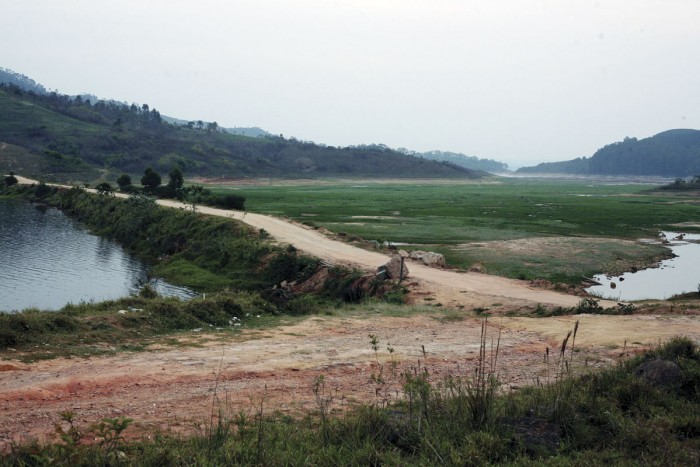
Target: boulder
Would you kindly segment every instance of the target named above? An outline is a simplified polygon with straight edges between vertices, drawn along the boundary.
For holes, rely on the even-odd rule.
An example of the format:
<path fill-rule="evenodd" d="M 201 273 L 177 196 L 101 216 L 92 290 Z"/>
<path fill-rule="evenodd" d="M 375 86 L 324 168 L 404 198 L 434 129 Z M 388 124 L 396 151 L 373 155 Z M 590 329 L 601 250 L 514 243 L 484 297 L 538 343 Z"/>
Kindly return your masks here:
<path fill-rule="evenodd" d="M 424 264 L 430 267 L 445 267 L 446 263 L 444 255 L 438 253 L 432 252 L 428 252 L 421 258 Z"/>
<path fill-rule="evenodd" d="M 406 250 L 400 249 L 399 251 L 398 249 L 398 253 L 401 257 L 405 258 L 409 258 L 409 254 Z"/>
<path fill-rule="evenodd" d="M 415 250 L 410 252 L 409 257 L 414 260 L 421 261 L 426 252 L 421 250 Z"/>
<path fill-rule="evenodd" d="M 386 280 L 389 278 L 386 266 L 380 266 L 377 270 L 375 277 L 378 280 Z"/>
<path fill-rule="evenodd" d="M 410 253 L 409 257 L 414 260 L 420 261 L 424 264 L 431 267 L 444 267 L 446 263 L 443 255 L 438 253 L 432 252 L 428 252 L 420 250 L 415 250 Z"/>
<path fill-rule="evenodd" d="M 470 268 L 469 269 L 470 272 L 483 273 L 484 271 L 482 264 L 477 262 L 477 263 L 472 264 Z"/>
<path fill-rule="evenodd" d="M 398 254 L 393 256 L 392 256 L 390 261 L 380 268 L 385 268 L 388 278 L 398 280 L 401 276 L 401 270 L 402 258 Z M 403 276 L 404 278 L 408 276 L 409 272 L 407 267 L 404 262 L 403 269 Z"/>

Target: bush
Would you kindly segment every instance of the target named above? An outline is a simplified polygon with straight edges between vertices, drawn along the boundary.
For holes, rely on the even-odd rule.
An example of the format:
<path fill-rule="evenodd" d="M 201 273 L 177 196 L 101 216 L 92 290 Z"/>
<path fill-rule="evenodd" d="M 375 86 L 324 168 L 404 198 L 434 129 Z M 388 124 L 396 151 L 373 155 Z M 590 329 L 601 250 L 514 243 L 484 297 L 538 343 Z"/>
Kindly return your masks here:
<path fill-rule="evenodd" d="M 11 172 L 8 176 L 4 178 L 4 182 L 6 186 L 10 186 L 15 185 L 18 183 L 18 179 L 15 177 L 13 172 Z"/>
<path fill-rule="evenodd" d="M 225 209 L 229 209 L 242 210 L 244 209 L 245 198 L 241 196 L 235 195 L 223 195 L 221 196 L 214 196 L 207 198 L 208 204 Z"/>

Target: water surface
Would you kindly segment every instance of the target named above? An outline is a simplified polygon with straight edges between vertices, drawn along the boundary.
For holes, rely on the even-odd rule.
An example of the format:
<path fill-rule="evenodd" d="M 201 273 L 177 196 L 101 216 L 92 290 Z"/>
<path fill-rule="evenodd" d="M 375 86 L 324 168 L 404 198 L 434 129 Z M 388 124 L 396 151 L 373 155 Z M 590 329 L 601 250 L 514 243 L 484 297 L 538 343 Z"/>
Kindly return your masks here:
<path fill-rule="evenodd" d="M 649 299 L 667 299 L 674 295 L 697 291 L 700 283 L 700 242 L 700 234 L 681 234 L 677 232 L 663 232 L 669 242 L 668 246 L 677 257 L 662 261 L 658 268 L 652 268 L 641 270 L 635 273 L 629 272 L 620 276 L 610 277 L 603 275 L 598 275 L 593 278 L 602 285 L 587 288 L 588 292 L 601 298 L 622 301 L 629 301 Z M 683 235 L 683 239 L 678 239 L 679 235 Z"/>
<path fill-rule="evenodd" d="M 137 292 L 144 284 L 149 282 L 147 266 L 126 252 L 114 242 L 89 233 L 82 225 L 55 209 L 35 206 L 23 201 L 0 199 L 0 311 L 11 311 L 34 307 L 41 309 L 56 310 L 69 303 L 97 301 L 119 298 Z M 186 297 L 194 295 L 190 290 L 172 285 L 160 280 L 154 280 L 150 282 L 161 295 Z"/>

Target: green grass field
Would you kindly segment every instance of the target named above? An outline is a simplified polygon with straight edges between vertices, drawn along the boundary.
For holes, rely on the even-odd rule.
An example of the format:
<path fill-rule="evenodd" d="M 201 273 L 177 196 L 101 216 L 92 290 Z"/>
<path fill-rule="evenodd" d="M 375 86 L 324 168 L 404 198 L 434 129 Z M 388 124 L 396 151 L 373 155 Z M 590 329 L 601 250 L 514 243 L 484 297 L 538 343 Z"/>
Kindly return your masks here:
<path fill-rule="evenodd" d="M 246 206 L 249 211 L 288 217 L 297 221 L 369 240 L 387 241 L 408 244 L 407 248 L 428 249 L 444 253 L 451 265 L 464 268 L 480 262 L 487 272 L 526 279 L 543 278 L 555 281 L 578 282 L 582 277 L 601 272 L 620 272 L 628 267 L 648 265 L 663 256 L 668 250 L 624 240 L 654 237 L 661 230 L 682 222 L 700 222 L 700 200 L 693 196 L 652 193 L 649 185 L 611 185 L 566 181 L 538 181 L 515 179 L 492 179 L 483 183 L 470 183 L 441 181 L 417 183 L 350 181 L 302 185 L 248 186 L 235 191 L 246 198 Z M 231 187 L 214 187 L 216 193 L 230 193 Z M 518 245 L 525 239 L 542 239 L 528 246 Z M 568 242 L 552 239 L 571 238 Z"/>

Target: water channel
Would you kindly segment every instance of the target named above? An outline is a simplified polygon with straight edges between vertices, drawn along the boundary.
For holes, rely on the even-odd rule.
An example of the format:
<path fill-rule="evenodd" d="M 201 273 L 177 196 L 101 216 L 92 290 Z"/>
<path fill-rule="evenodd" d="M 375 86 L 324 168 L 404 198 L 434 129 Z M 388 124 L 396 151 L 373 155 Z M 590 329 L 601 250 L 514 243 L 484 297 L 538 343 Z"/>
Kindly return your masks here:
<path fill-rule="evenodd" d="M 92 234 L 78 222 L 71 219 L 56 209 L 35 206 L 23 201 L 0 199 L 0 312 L 16 311 L 28 308 L 51 310 L 59 309 L 69 303 L 75 303 L 116 299 L 136 292 L 148 282 L 160 295 L 186 298 L 195 295 L 190 290 L 172 285 L 162 280 L 149 279 L 149 267 L 127 253 L 116 243 Z"/>
<path fill-rule="evenodd" d="M 658 267 L 625 273 L 620 276 L 610 277 L 603 275 L 597 275 L 593 278 L 600 284 L 587 289 L 588 292 L 601 298 L 620 301 L 630 301 L 650 299 L 667 299 L 674 295 L 699 291 L 700 283 L 700 234 L 684 234 L 677 232 L 662 232 L 663 237 L 668 241 L 667 245 L 676 257 L 661 261 Z"/>

